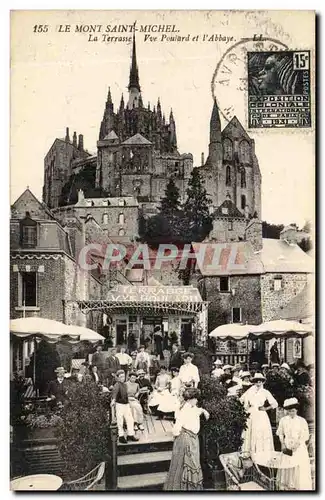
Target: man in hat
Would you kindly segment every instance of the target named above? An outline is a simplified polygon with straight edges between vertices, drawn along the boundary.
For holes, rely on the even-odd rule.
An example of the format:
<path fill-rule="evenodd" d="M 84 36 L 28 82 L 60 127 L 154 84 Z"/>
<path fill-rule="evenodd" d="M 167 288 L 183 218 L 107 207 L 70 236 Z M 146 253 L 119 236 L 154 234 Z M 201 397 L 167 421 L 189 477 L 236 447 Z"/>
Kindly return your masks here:
<path fill-rule="evenodd" d="M 214 368 L 211 374 L 211 377 L 214 378 L 220 378 L 224 373 L 224 371 L 222 367 L 222 362 L 220 359 L 216 359 L 213 364 L 214 364 Z"/>
<path fill-rule="evenodd" d="M 150 358 L 149 353 L 145 350 L 145 346 L 140 344 L 139 348 L 139 352 L 137 354 L 135 365 L 136 369 L 142 369 L 147 373 L 149 373 L 150 363 Z"/>
<path fill-rule="evenodd" d="M 59 403 L 63 404 L 67 400 L 68 388 L 69 382 L 66 380 L 65 375 L 66 371 L 63 367 L 59 367 L 55 369 L 55 373 L 57 374 L 57 378 L 49 383 L 48 392 L 48 398 L 50 398 L 52 402 L 53 406 Z"/>
<path fill-rule="evenodd" d="M 117 350 L 114 346 L 106 360 L 105 369 L 105 374 L 107 382 L 107 387 L 110 387 L 115 381 L 115 375 L 120 368 L 120 363 L 116 355 L 117 351 Z M 105 376 L 103 381 L 105 382 Z"/>
<path fill-rule="evenodd" d="M 192 363 L 194 356 L 194 354 L 190 352 L 186 352 L 183 357 L 184 363 L 181 367 L 179 373 L 179 378 L 182 384 L 189 383 L 194 387 L 197 388 L 200 381 L 199 372 L 197 367 Z"/>
<path fill-rule="evenodd" d="M 92 358 L 91 362 L 92 366 L 96 366 L 100 376 L 104 377 L 103 376 L 105 369 L 106 355 L 102 352 L 103 348 L 103 347 L 100 343 L 96 348 L 96 352 L 92 355 Z"/>
<path fill-rule="evenodd" d="M 271 368 L 272 372 L 276 374 L 279 373 L 279 369 L 280 367 L 279 363 L 272 363 Z"/>
<path fill-rule="evenodd" d="M 266 378 L 269 371 L 269 365 L 265 363 L 263 363 L 261 369 L 262 369 L 262 373 Z"/>
<path fill-rule="evenodd" d="M 220 382 L 228 388 L 232 385 L 228 385 L 231 383 L 232 375 L 232 366 L 228 364 L 227 364 L 223 366 L 223 375 L 221 375 L 220 380 Z"/>
<path fill-rule="evenodd" d="M 275 341 L 270 350 L 270 360 L 271 364 L 278 364 L 279 366 L 280 361 L 280 357 L 277 345 L 277 341 Z"/>
<path fill-rule="evenodd" d="M 137 373 L 137 382 L 140 388 L 139 393 L 139 401 L 142 407 L 144 413 L 148 413 L 148 402 L 149 394 L 154 390 L 150 381 L 146 376 L 145 372 L 143 369 L 139 369 L 136 373 Z"/>
<path fill-rule="evenodd" d="M 181 355 L 178 344 L 174 343 L 176 344 L 172 344 L 172 352 L 170 360 L 170 367 L 176 367 L 180 369 L 183 363 L 182 355 Z"/>

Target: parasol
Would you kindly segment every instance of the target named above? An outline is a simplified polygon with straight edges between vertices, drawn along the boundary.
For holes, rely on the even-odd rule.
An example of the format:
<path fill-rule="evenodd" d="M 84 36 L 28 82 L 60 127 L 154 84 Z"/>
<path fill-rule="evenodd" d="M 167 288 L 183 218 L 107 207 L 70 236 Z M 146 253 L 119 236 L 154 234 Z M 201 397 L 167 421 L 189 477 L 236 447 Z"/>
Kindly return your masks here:
<path fill-rule="evenodd" d="M 219 340 L 232 340 L 239 341 L 248 338 L 249 333 L 253 325 L 233 324 L 225 324 L 220 326 L 219 326 L 209 333 L 209 337 L 218 339 Z"/>
<path fill-rule="evenodd" d="M 79 333 L 74 332 L 73 328 L 58 321 L 45 318 L 35 317 L 27 317 L 10 320 L 10 332 L 17 337 L 23 338 L 25 339 L 38 337 L 50 341 L 58 341 L 64 336 L 73 340 L 79 340 Z"/>
<path fill-rule="evenodd" d="M 294 337 L 303 338 L 313 334 L 313 326 L 310 324 L 302 324 L 297 321 L 279 320 L 275 320 L 266 322 L 256 326 L 251 326 L 249 330 L 249 339 L 256 339 L 261 338 L 267 340 L 274 338 L 290 338 Z"/>

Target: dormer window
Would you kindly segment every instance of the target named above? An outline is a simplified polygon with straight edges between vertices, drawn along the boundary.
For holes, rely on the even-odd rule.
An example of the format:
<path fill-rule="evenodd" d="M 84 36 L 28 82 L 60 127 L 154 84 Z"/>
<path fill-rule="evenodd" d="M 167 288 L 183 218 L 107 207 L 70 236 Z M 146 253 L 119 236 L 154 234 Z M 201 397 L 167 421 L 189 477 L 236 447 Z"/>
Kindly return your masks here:
<path fill-rule="evenodd" d="M 228 208 L 226 207 L 222 207 L 222 209 L 221 210 L 223 215 L 228 215 Z"/>
<path fill-rule="evenodd" d="M 20 225 L 20 243 L 23 248 L 35 248 L 37 245 L 37 222 L 32 219 L 29 212 L 26 212 L 25 218 L 21 220 Z"/>

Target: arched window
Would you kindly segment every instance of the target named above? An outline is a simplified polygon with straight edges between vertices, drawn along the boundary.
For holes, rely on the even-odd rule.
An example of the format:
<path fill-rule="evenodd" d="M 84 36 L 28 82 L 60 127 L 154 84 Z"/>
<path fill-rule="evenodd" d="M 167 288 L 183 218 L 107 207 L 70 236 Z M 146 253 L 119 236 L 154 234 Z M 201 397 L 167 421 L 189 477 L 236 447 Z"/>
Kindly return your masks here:
<path fill-rule="evenodd" d="M 106 213 L 104 213 L 102 219 L 102 223 L 104 224 L 108 224 L 108 214 Z"/>
<path fill-rule="evenodd" d="M 227 166 L 226 169 L 226 185 L 229 186 L 231 185 L 231 170 L 230 166 Z"/>
<path fill-rule="evenodd" d="M 241 188 L 246 188 L 246 173 L 245 169 L 242 169 L 241 172 Z"/>
<path fill-rule="evenodd" d="M 229 138 L 225 138 L 225 139 L 223 142 L 223 158 L 226 160 L 232 160 L 233 156 L 233 147 L 232 142 Z"/>
<path fill-rule="evenodd" d="M 242 141 L 241 141 L 239 149 L 240 155 L 240 161 L 243 163 L 249 163 L 250 161 L 250 147 L 249 143 L 245 140 L 244 140 Z"/>
<path fill-rule="evenodd" d="M 119 236 L 124 236 L 125 234 L 125 230 L 124 229 L 120 229 L 119 232 Z"/>
<path fill-rule="evenodd" d="M 120 213 L 118 217 L 118 224 L 123 225 L 124 223 L 124 214 L 122 213 Z"/>
<path fill-rule="evenodd" d="M 246 197 L 245 195 L 241 195 L 241 209 L 243 209 L 244 210 L 246 206 Z"/>

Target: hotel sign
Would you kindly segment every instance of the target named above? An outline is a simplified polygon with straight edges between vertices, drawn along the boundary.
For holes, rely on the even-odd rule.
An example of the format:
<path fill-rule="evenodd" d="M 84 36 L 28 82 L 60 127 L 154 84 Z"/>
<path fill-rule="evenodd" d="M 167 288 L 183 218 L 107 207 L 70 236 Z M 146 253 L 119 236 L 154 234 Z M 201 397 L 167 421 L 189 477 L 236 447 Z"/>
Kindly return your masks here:
<path fill-rule="evenodd" d="M 107 300 L 113 302 L 136 302 L 175 303 L 202 302 L 202 299 L 199 292 L 196 288 L 189 287 L 165 286 L 126 286 L 120 285 L 107 294 Z"/>

